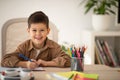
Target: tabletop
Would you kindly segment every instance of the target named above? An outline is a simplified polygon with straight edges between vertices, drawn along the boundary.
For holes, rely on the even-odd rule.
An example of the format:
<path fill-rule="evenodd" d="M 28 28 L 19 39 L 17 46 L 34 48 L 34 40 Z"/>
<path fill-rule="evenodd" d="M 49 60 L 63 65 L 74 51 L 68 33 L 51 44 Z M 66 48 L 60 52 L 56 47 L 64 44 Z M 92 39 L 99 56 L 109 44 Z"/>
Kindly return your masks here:
<path fill-rule="evenodd" d="M 120 68 L 114 68 L 103 65 L 85 65 L 84 68 L 84 73 L 94 73 L 99 75 L 99 80 L 119 80 L 120 78 L 120 71 L 119 73 L 120 69 Z M 48 80 L 47 76 L 46 75 L 52 72 L 64 72 L 71 71 L 70 67 L 66 68 L 51 67 L 43 67 L 44 69 L 44 71 L 34 71 L 33 73 L 35 77 L 35 80 Z"/>

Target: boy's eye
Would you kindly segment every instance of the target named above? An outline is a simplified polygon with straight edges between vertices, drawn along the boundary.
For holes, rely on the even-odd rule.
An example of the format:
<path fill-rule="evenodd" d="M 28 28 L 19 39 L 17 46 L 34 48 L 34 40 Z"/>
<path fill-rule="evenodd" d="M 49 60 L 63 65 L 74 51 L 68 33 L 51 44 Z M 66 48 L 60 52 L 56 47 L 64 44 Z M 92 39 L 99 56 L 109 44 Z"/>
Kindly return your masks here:
<path fill-rule="evenodd" d="M 41 32 L 46 31 L 42 29 L 41 31 L 40 29 Z M 35 32 L 38 30 L 31 30 Z"/>
<path fill-rule="evenodd" d="M 38 30 L 33 30 L 35 32 Z"/>
<path fill-rule="evenodd" d="M 43 31 L 45 30 L 41 30 L 39 31 Z"/>

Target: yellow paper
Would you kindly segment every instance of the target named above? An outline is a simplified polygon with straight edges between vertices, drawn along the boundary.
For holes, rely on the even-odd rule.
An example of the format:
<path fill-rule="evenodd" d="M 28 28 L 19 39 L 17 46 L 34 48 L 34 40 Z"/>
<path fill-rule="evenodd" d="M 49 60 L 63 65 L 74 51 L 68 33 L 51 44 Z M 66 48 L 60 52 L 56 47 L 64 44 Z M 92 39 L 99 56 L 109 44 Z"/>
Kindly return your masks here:
<path fill-rule="evenodd" d="M 52 77 L 58 78 L 57 77 L 60 77 L 62 79 L 62 77 L 65 78 L 63 80 L 68 80 L 73 73 L 75 75 L 78 74 L 81 78 L 90 78 L 90 79 L 98 80 L 98 74 L 88 74 L 88 73 L 78 72 L 78 71 L 70 71 L 70 72 L 57 72 L 57 73 L 51 73 L 56 75 L 52 75 Z M 74 77 L 72 77 L 72 80 Z M 57 79 L 54 79 L 54 80 L 57 80 Z M 57 76 L 57 77 L 56 76 Z M 61 77 L 60 76 L 61 76 Z M 53 79 L 52 79 L 53 80 Z"/>

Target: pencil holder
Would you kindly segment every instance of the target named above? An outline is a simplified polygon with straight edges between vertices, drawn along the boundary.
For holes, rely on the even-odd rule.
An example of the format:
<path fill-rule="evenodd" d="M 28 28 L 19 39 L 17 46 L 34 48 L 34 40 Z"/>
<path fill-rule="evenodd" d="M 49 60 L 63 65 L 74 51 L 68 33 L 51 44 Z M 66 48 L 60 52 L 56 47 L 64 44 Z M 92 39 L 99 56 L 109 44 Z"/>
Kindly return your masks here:
<path fill-rule="evenodd" d="M 71 71 L 78 71 L 83 72 L 84 70 L 84 58 L 82 58 L 72 57 L 71 60 Z"/>

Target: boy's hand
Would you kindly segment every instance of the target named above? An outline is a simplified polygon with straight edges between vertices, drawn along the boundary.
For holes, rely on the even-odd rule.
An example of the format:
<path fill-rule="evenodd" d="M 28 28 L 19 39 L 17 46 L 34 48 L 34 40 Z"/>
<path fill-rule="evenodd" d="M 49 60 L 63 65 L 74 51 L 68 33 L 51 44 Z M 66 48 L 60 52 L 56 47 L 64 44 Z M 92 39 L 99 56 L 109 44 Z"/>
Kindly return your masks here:
<path fill-rule="evenodd" d="M 36 69 L 34 68 L 38 67 L 38 65 L 35 59 L 34 61 L 32 58 L 32 62 L 28 61 L 26 62 L 27 66 L 27 68 L 32 69 Z"/>
<path fill-rule="evenodd" d="M 38 65 L 41 66 L 47 66 L 47 62 L 43 60 L 39 59 L 37 62 Z"/>

